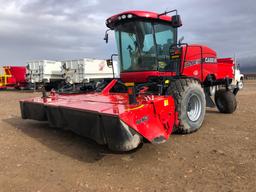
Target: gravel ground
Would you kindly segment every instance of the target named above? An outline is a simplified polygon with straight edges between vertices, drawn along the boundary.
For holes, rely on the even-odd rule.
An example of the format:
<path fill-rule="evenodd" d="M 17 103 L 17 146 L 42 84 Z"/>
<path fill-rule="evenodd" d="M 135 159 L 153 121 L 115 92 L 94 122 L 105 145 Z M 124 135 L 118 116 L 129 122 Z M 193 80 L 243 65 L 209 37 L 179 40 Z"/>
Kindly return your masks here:
<path fill-rule="evenodd" d="M 167 143 L 159 145 L 144 144 L 143 147 L 131 153 L 115 154 L 89 140 L 78 136 L 72 133 L 50 128 L 47 124 L 29 120 L 21 120 L 18 100 L 39 95 L 39 93 L 35 93 L 8 91 L 0 91 L 0 192 L 15 191 L 23 192 L 34 191 L 38 192 L 79 191 L 160 191 L 208 192 L 256 191 L 256 88 L 256 81 L 247 81 L 243 90 L 237 94 L 238 108 L 233 115 L 219 114 L 216 109 L 208 109 L 203 126 L 198 132 L 188 135 L 172 135 Z"/>

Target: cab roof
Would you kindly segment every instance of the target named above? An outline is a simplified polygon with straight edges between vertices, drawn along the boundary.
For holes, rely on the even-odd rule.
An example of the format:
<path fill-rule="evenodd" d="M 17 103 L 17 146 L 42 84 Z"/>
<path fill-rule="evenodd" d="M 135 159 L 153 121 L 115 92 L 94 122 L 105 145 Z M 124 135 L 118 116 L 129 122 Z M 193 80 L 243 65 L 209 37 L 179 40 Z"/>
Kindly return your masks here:
<path fill-rule="evenodd" d="M 106 25 L 111 29 L 112 29 L 118 24 L 125 21 L 126 20 L 139 19 L 137 18 L 146 19 L 157 20 L 165 22 L 172 24 L 172 16 L 165 15 L 161 15 L 157 13 L 153 12 L 145 11 L 133 10 L 135 11 L 128 11 L 117 14 L 110 17 L 106 20 Z"/>

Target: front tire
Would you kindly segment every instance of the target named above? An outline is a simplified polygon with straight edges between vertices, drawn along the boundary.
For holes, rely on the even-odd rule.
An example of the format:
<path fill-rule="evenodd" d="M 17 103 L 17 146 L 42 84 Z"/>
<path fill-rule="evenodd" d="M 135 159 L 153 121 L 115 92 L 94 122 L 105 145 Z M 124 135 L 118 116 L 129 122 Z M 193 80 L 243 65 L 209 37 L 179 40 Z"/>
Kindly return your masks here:
<path fill-rule="evenodd" d="M 171 83 L 170 87 L 168 89 L 168 93 L 173 96 L 174 100 L 175 100 L 176 110 L 178 113 L 179 124 L 174 130 L 174 132 L 185 134 L 191 133 L 197 131 L 201 126 L 203 122 L 205 114 L 206 105 L 205 94 L 203 89 L 200 83 L 197 81 L 193 79 L 178 79 Z"/>

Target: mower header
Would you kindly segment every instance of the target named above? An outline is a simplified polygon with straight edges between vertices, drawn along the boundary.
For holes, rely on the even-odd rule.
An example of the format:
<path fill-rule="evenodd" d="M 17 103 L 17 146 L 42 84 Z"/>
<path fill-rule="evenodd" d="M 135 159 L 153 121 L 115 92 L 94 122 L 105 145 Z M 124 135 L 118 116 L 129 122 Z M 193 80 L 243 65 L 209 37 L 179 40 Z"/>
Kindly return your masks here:
<path fill-rule="evenodd" d="M 176 116 L 173 97 L 159 96 L 151 96 L 144 94 L 140 94 L 137 98 L 137 104 L 128 104 L 128 95 L 125 93 L 114 93 L 109 91 L 118 83 L 116 79 L 114 79 L 99 93 L 68 95 L 59 95 L 52 91 L 49 96 L 45 95 L 44 96 L 31 99 L 27 99 L 20 101 L 21 111 L 23 119 L 32 119 L 42 121 L 48 121 L 50 126 L 72 131 L 85 137 L 90 138 L 101 144 L 107 144 L 110 149 L 117 151 L 129 151 L 139 146 L 142 137 L 153 143 L 161 143 L 167 141 L 172 131 Z"/>
<path fill-rule="evenodd" d="M 165 22 L 170 24 L 175 28 L 182 26 L 182 23 L 179 15 L 169 16 L 167 14 L 175 11 L 177 14 L 177 11 L 175 10 L 173 11 L 165 12 L 161 14 L 156 13 L 152 12 L 144 11 L 128 11 L 120 13 L 111 17 L 106 20 L 106 24 L 110 29 L 114 29 L 115 26 L 121 23 L 126 22 L 127 22 L 127 20 L 141 19 L 152 20 L 156 20 Z"/>

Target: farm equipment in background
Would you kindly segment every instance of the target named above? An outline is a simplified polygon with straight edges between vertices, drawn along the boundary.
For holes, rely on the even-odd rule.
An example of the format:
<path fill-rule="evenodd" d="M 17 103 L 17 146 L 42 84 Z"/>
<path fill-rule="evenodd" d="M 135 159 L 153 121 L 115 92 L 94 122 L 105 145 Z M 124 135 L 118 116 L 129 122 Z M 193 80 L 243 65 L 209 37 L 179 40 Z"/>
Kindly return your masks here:
<path fill-rule="evenodd" d="M 26 78 L 29 83 L 31 88 L 36 89 L 40 88 L 44 86 L 47 90 L 51 90 L 53 88 L 58 89 L 64 80 L 62 69 L 61 62 L 57 61 L 43 60 L 39 60 L 37 61 L 33 61 L 27 62 L 27 71 Z"/>
<path fill-rule="evenodd" d="M 22 66 L 9 66 L 5 68 L 8 68 L 13 78 L 12 79 L 13 81 L 9 83 L 9 86 L 11 86 L 17 89 L 26 89 L 28 85 L 28 83 L 26 79 L 26 67 Z"/>
<path fill-rule="evenodd" d="M 4 67 L 0 67 L 0 89 L 6 89 L 8 84 L 9 78 L 10 78 L 12 77 L 10 73 L 7 72 L 9 71 L 6 71 Z"/>
<path fill-rule="evenodd" d="M 206 46 L 194 44 L 190 45 L 177 40 L 178 28 L 182 26 L 181 19 L 176 10 L 159 14 L 145 11 L 128 11 L 112 16 L 106 20 L 107 27 L 115 32 L 118 49 L 120 68 L 120 78 L 103 82 L 97 88 L 95 93 L 86 94 L 66 95 L 57 94 L 53 90 L 48 96 L 44 91 L 42 97 L 20 101 L 22 118 L 49 122 L 50 126 L 62 128 L 92 139 L 101 144 L 106 144 L 111 150 L 122 151 L 128 151 L 136 148 L 145 140 L 157 144 L 165 142 L 173 132 L 185 134 L 197 131 L 203 123 L 207 106 L 212 107 L 216 106 L 221 113 L 233 113 L 236 109 L 237 105 L 235 96 L 240 88 L 231 86 L 232 79 L 234 78 L 233 63 L 223 59 L 218 59 L 216 52 Z M 209 90 L 216 85 L 220 89 L 213 93 Z M 104 38 L 108 43 L 108 31 Z M 108 65 L 113 64 L 113 60 L 109 59 Z M 167 15 L 174 12 L 172 16 Z"/>
<path fill-rule="evenodd" d="M 75 60 L 71 60 L 61 61 L 62 65 L 62 71 L 64 75 L 65 83 L 65 85 L 57 91 L 64 93 L 62 92 L 69 93 L 73 93 L 85 91 L 91 91 L 95 90 L 98 84 L 104 79 L 106 79 L 117 78 L 119 74 L 117 63 L 118 62 L 114 62 L 114 68 L 111 67 L 113 66 L 107 66 L 107 64 L 106 60 L 92 59 L 88 58 L 84 58 L 84 59 Z"/>
<path fill-rule="evenodd" d="M 27 87 L 26 74 L 26 67 L 18 66 L 5 66 L 3 67 L 2 67 L 0 71 L 1 71 L 0 78 L 0 87 L 3 88 L 10 88 L 23 89 Z"/>

